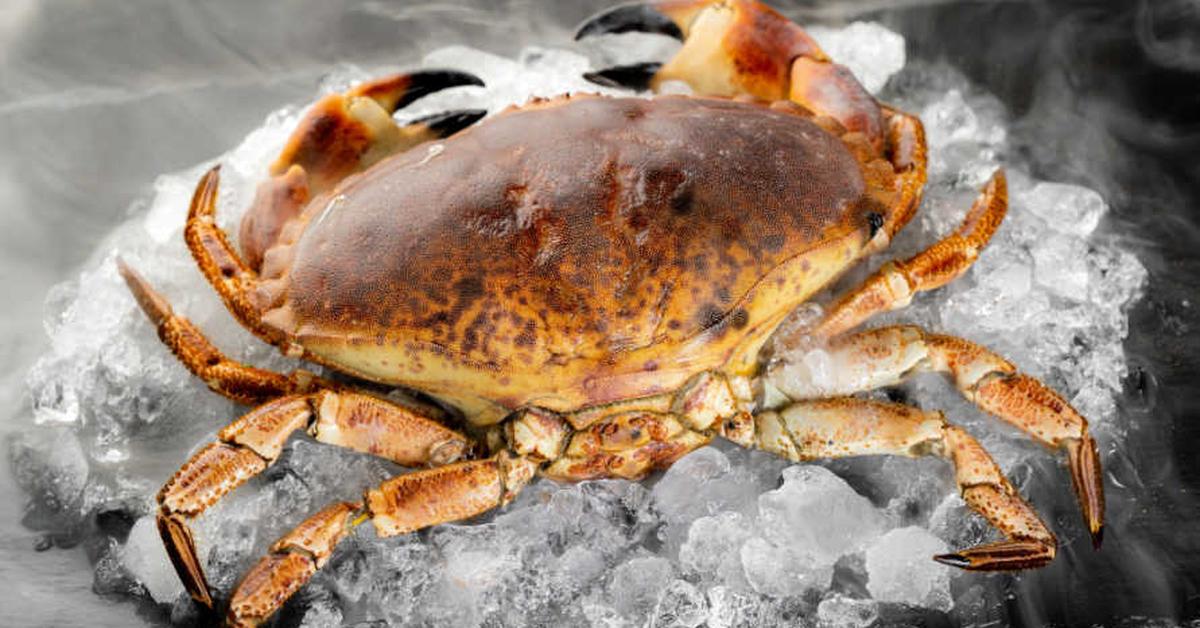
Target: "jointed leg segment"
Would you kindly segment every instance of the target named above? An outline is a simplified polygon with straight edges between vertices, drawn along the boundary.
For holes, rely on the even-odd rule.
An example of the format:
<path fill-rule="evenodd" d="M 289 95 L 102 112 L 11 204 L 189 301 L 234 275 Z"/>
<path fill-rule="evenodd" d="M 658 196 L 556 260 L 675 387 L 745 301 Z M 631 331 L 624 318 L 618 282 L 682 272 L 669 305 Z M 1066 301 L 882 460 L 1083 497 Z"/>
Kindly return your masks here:
<path fill-rule="evenodd" d="M 275 462 L 280 455 L 284 444 L 294 431 L 304 430 L 319 441 L 387 458 L 405 466 L 435 466 L 450 463 L 468 454 L 469 442 L 466 437 L 394 403 L 360 393 L 325 391 L 302 395 L 288 395 L 259 406 L 218 433 L 218 440 L 197 452 L 159 492 L 158 525 L 169 555 L 189 594 L 197 601 L 211 608 L 212 600 L 188 523 L 225 495 Z"/>
<path fill-rule="evenodd" d="M 438 524 L 468 519 L 508 503 L 533 478 L 537 465 L 529 460 L 503 453 L 484 460 L 463 462 L 395 477 L 366 492 L 363 502 L 334 504 L 312 516 L 274 544 L 269 553 L 246 574 L 234 591 L 227 620 L 232 626 L 253 626 L 267 619 L 327 561 L 335 546 L 355 525 L 370 519 L 380 537 L 405 534 Z"/>
<path fill-rule="evenodd" d="M 963 274 L 976 260 L 1002 221 L 1007 211 L 1007 186 L 1003 171 L 997 171 L 988 182 L 961 225 L 955 232 L 908 260 L 889 262 L 855 289 L 838 300 L 815 329 L 808 332 L 811 339 L 827 339 L 853 329 L 875 314 L 890 311 L 908 305 L 916 293 L 940 288 Z"/>
<path fill-rule="evenodd" d="M 802 358 L 794 366 L 794 377 L 788 377 L 786 394 L 794 398 L 814 398 L 855 393 L 896 384 L 919 372 L 939 372 L 949 374 L 962 394 L 982 409 L 1010 423 L 1049 447 L 1064 449 L 1067 453 L 1073 486 L 1095 544 L 1100 542 L 1104 516 L 1103 481 L 1096 444 L 1089 432 L 1087 422 L 1066 400 L 1037 380 L 1018 371 L 1014 365 L 984 347 L 956 337 L 928 333 L 915 326 L 898 326 L 875 329 L 836 338 Z"/>
<path fill-rule="evenodd" d="M 898 404 L 844 397 L 797 402 L 777 412 L 764 412 L 755 417 L 755 446 L 795 461 L 873 454 L 916 456 L 935 454 L 949 459 L 954 465 L 956 482 L 965 501 L 1009 539 L 934 557 L 941 562 L 970 570 L 1008 570 L 1041 567 L 1051 561 L 1055 554 L 1056 540 L 1033 510 L 1019 495 L 981 445 L 964 430 L 945 422 L 940 412 L 923 412 L 915 408 Z"/>
<path fill-rule="evenodd" d="M 168 302 L 146 282 L 142 276 L 119 259 L 118 269 L 142 310 L 156 327 L 159 337 L 186 368 L 206 383 L 211 390 L 237 402 L 250 405 L 258 404 L 284 395 L 307 392 L 321 388 L 336 388 L 334 384 L 306 370 L 297 370 L 285 375 L 243 364 L 227 357 L 217 348 L 187 319 L 176 314 Z"/>

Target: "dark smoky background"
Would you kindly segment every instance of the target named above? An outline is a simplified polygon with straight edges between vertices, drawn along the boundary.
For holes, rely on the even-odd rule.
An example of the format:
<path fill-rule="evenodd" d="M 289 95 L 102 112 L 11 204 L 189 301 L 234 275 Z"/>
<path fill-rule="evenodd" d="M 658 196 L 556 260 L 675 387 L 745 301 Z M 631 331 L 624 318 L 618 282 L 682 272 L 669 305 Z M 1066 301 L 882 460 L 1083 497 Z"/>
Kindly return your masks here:
<path fill-rule="evenodd" d="M 877 19 L 906 36 L 910 59 L 949 61 L 1008 105 L 1014 119 L 1010 144 L 1043 178 L 1078 183 L 1100 190 L 1113 207 L 1102 228 L 1138 255 L 1151 273 L 1146 295 L 1133 312 L 1126 346 L 1132 369 L 1121 408 L 1130 426 L 1126 440 L 1108 461 L 1110 534 L 1101 553 L 1074 556 L 1034 575 L 989 577 L 1008 594 L 994 618 L 998 623 L 1135 625 L 1155 617 L 1180 622 L 1200 618 L 1200 318 L 1200 0 L 1068 0 L 1060 1 L 810 0 L 772 3 L 800 21 L 838 23 L 859 19 Z M 202 3 L 150 0 L 92 3 L 69 0 L 4 0 L 0 5 L 0 264 L 4 313 L 0 320 L 0 435 L 15 432 L 30 422 L 23 382 L 28 366 L 46 347 L 41 321 L 44 297 L 52 285 L 73 275 L 107 231 L 126 218 L 158 174 L 178 170 L 228 150 L 280 105 L 309 101 L 320 78 L 342 63 L 375 66 L 415 64 L 429 50 L 457 42 L 508 55 L 530 42 L 567 47 L 573 25 L 610 2 L 483 1 L 434 3 L 216 0 Z M 24 500 L 6 458 L 0 470 L 0 625 L 123 625 L 138 621 L 130 604 L 103 600 L 90 592 L 92 573 L 82 549 L 59 549 L 22 524 Z M 1029 495 L 1035 503 L 1062 501 L 1048 484 Z"/>

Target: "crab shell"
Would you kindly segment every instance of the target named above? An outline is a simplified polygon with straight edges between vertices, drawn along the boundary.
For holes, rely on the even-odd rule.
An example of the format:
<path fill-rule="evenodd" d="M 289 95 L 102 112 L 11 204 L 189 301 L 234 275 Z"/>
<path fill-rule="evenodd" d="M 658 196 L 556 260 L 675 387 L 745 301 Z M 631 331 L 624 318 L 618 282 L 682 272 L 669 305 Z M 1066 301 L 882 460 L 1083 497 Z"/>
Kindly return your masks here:
<path fill-rule="evenodd" d="M 863 137 L 793 105 L 693 97 L 625 98 L 573 96 L 512 108 L 452 137 L 390 157 L 314 200 L 266 254 L 257 299 L 266 323 L 320 362 L 370 380 L 422 390 L 460 407 L 474 424 L 490 424 L 527 404 L 561 412 L 675 390 L 697 372 L 715 369 L 731 374 L 753 375 L 760 347 L 788 313 L 888 236 L 878 230 L 902 205 L 895 170 Z"/>

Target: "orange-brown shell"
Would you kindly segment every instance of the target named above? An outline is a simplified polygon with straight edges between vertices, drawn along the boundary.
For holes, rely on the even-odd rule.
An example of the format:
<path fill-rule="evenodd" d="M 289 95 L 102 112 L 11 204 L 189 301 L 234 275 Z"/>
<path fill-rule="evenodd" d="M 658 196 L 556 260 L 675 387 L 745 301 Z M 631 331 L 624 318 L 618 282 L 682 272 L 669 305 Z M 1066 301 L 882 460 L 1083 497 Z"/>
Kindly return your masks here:
<path fill-rule="evenodd" d="M 265 319 L 323 360 L 370 379 L 424 389 L 489 416 L 529 403 L 562 410 L 668 391 L 701 369 L 720 368 L 741 351 L 757 348 L 786 313 L 854 261 L 871 233 L 870 223 L 888 215 L 893 191 L 854 149 L 801 113 L 723 99 L 671 97 L 653 99 L 573 97 L 510 110 L 440 143 L 423 145 L 382 162 L 316 202 L 298 239 L 280 245 L 289 261 L 277 274 Z"/>

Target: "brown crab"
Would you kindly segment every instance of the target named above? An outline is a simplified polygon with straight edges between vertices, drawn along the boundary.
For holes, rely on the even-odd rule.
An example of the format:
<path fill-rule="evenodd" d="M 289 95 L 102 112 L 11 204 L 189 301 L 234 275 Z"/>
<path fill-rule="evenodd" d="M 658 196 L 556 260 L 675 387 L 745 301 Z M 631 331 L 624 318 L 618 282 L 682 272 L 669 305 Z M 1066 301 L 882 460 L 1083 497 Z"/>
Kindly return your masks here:
<path fill-rule="evenodd" d="M 122 264 L 123 276 L 169 348 L 216 392 L 256 407 L 219 433 L 219 440 L 196 453 L 159 493 L 158 524 L 171 559 L 193 599 L 214 605 L 188 525 L 212 503 L 273 463 L 293 431 L 419 468 L 368 490 L 361 501 L 329 505 L 279 540 L 238 585 L 227 610 L 230 624 L 254 624 L 267 618 L 328 560 L 340 538 L 366 520 L 384 537 L 471 517 L 505 504 L 536 475 L 561 480 L 641 477 L 720 437 L 796 460 L 869 454 L 940 455 L 951 460 L 963 499 L 1008 538 L 933 558 L 964 569 L 1001 570 L 1042 567 L 1055 557 L 1056 539 L 974 438 L 936 412 L 850 396 L 926 371 L 946 372 L 971 401 L 1049 446 L 1066 449 L 1075 490 L 1096 545 L 1102 536 L 1103 496 L 1098 453 L 1085 421 L 1062 397 L 981 346 L 907 325 L 849 333 L 874 314 L 903 306 L 918 292 L 940 287 L 967 270 L 1007 211 L 1004 173 L 995 173 L 957 231 L 909 260 L 891 262 L 830 306 L 822 318 L 786 341 L 825 350 L 836 369 L 782 402 L 764 394 L 760 349 L 788 314 L 869 254 L 882 250 L 914 214 L 926 176 L 926 148 L 919 120 L 875 101 L 845 68 L 832 62 L 802 29 L 762 4 L 748 0 L 669 0 L 609 10 L 585 22 L 578 35 L 639 30 L 672 34 L 685 42 L 671 62 L 616 68 L 593 74 L 595 80 L 654 87 L 664 80 L 684 80 L 705 97 L 613 98 L 580 95 L 533 101 L 468 128 L 482 112 L 453 112 L 397 127 L 391 112 L 429 91 L 479 81 L 458 71 L 424 71 L 376 80 L 317 102 L 280 156 L 242 223 L 239 255 L 213 221 L 219 171 L 212 169 L 198 185 L 185 229 L 186 242 L 204 274 L 239 321 L 283 352 L 371 382 L 417 391 L 441 404 L 387 400 L 302 370 L 283 376 L 228 360 L 133 271 Z"/>

